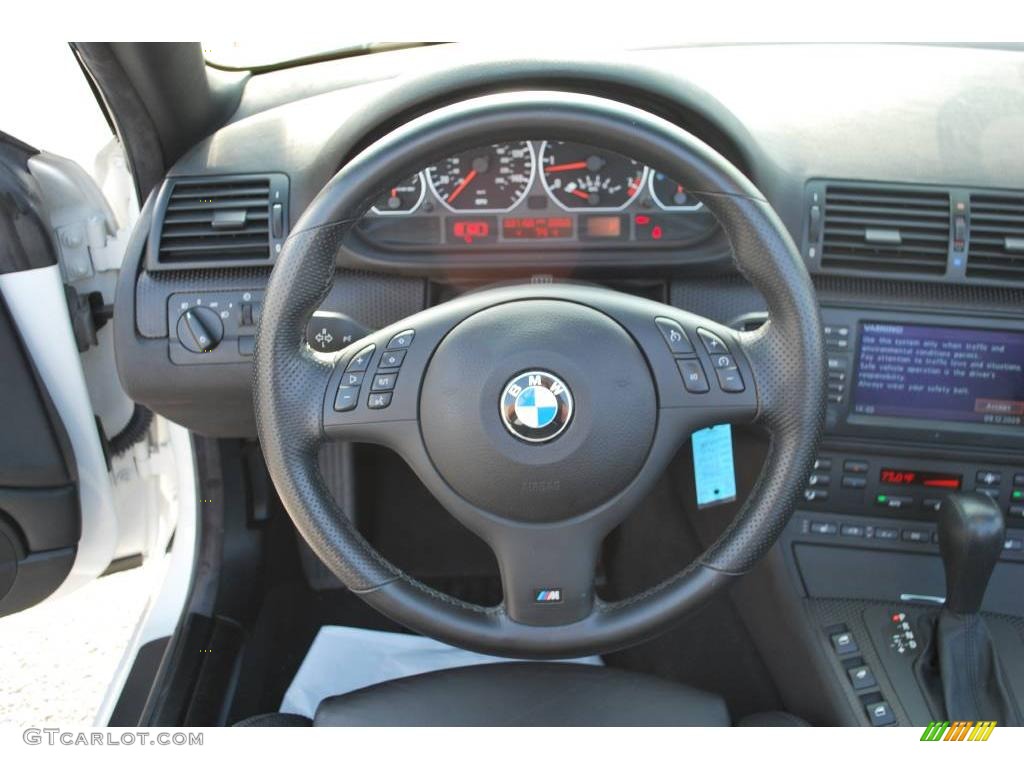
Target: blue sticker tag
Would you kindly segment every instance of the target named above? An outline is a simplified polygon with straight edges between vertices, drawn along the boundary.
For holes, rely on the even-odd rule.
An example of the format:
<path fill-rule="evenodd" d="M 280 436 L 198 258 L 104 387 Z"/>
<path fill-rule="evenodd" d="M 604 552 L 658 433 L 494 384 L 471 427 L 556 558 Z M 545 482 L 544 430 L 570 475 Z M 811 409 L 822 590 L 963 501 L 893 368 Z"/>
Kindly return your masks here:
<path fill-rule="evenodd" d="M 697 431 L 692 436 L 693 457 L 697 503 L 699 508 L 736 500 L 736 486 L 731 429 L 731 425 L 723 424 Z"/>

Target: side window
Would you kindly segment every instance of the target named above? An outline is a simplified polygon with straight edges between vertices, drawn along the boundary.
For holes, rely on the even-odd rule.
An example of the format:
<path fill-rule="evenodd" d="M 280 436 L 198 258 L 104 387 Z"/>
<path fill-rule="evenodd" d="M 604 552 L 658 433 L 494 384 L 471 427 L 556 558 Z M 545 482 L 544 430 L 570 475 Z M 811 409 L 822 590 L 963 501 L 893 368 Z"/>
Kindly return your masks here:
<path fill-rule="evenodd" d="M 130 227 L 134 222 L 138 207 L 120 144 L 114 135 L 73 52 L 67 42 L 38 43 L 31 48 L 33 59 L 25 61 L 24 47 L 0 45 L 0 71 L 6 73 L 0 88 L 4 108 L 0 114 L 0 130 L 37 149 L 72 160 L 94 179 L 111 206 L 121 227 Z"/>

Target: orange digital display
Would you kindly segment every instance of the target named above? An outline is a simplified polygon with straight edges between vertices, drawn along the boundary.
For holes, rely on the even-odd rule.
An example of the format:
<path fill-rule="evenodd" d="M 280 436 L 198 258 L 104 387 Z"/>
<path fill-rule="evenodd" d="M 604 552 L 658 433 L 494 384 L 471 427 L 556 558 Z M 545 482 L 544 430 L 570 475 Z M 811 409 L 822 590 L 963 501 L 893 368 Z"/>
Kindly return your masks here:
<path fill-rule="evenodd" d="M 572 236 L 573 230 L 572 219 L 568 216 L 556 216 L 554 217 L 507 217 L 502 220 L 502 234 L 505 239 L 538 239 L 567 238 Z"/>
<path fill-rule="evenodd" d="M 589 216 L 584 219 L 586 236 L 590 237 L 599 238 L 619 238 L 622 234 L 622 218 L 619 216 Z"/>

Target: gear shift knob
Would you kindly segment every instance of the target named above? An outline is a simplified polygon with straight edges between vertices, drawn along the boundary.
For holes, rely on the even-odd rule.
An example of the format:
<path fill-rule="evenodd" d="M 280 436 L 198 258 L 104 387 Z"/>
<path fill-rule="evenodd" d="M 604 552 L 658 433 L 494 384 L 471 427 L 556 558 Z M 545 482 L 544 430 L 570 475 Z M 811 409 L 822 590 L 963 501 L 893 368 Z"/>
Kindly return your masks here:
<path fill-rule="evenodd" d="M 1002 513 L 994 500 L 982 494 L 974 493 L 954 493 L 943 499 L 939 510 L 938 533 L 940 550 L 944 565 L 947 589 L 945 609 L 960 614 L 972 614 L 978 612 L 991 575 L 1004 545 L 1005 525 Z"/>

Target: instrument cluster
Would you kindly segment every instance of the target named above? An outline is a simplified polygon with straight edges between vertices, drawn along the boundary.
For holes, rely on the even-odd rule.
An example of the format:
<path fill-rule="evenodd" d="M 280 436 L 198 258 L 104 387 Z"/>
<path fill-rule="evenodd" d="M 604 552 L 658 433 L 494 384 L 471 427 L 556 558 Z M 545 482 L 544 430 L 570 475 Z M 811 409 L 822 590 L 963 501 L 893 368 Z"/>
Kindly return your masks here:
<path fill-rule="evenodd" d="M 460 152 L 398 183 L 381 196 L 357 227 L 360 236 L 369 243 L 386 250 L 528 249 L 543 241 L 545 248 L 616 247 L 676 247 L 705 239 L 717 229 L 716 222 L 704 206 L 671 177 L 618 153 L 577 142 L 524 140 L 496 144 Z"/>

